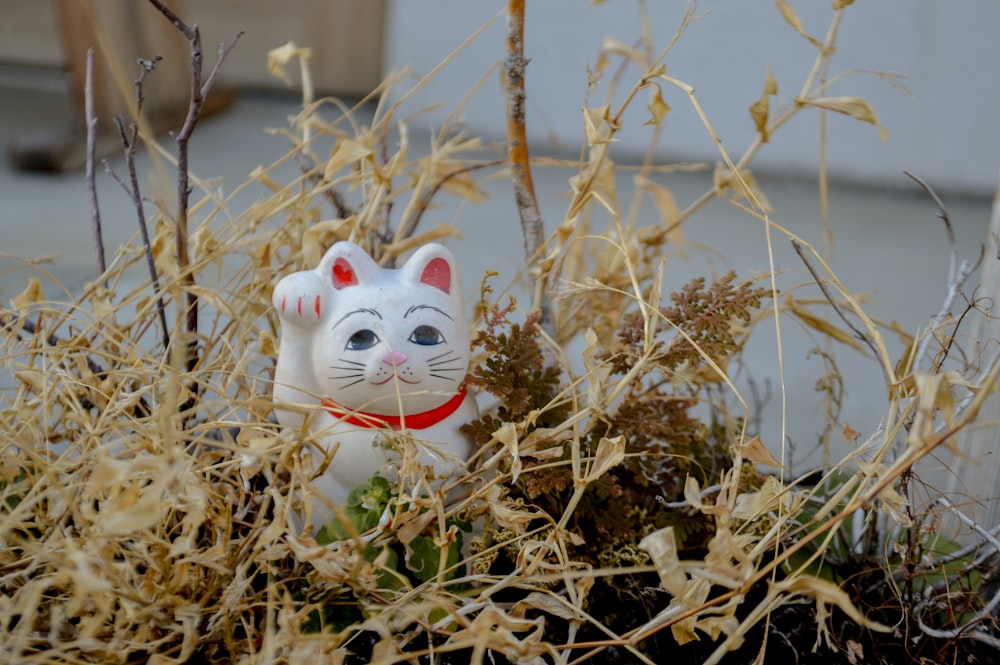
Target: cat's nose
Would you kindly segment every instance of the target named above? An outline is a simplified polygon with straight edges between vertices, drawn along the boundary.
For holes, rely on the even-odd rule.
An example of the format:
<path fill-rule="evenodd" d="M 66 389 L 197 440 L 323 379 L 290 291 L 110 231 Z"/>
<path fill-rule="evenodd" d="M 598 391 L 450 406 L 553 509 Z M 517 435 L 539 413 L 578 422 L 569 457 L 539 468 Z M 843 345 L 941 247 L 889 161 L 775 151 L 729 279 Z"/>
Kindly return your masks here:
<path fill-rule="evenodd" d="M 406 362 L 408 358 L 403 352 L 393 351 L 388 353 L 382 358 L 382 362 L 391 366 L 396 367 Z"/>

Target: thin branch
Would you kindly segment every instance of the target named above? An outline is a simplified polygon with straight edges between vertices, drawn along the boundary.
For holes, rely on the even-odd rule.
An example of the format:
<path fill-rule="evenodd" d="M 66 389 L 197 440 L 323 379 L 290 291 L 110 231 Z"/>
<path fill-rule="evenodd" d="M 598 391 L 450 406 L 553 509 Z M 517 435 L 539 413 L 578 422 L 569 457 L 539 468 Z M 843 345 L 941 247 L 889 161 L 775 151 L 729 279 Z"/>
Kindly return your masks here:
<path fill-rule="evenodd" d="M 105 161 L 105 171 L 119 183 L 133 202 L 143 243 L 145 256 L 153 287 L 162 334 L 162 343 L 165 350 L 170 346 L 170 334 L 159 279 L 148 231 L 142 196 L 139 187 L 135 160 L 138 144 L 138 122 L 134 119 L 130 126 L 130 132 L 126 132 L 122 118 L 116 115 L 114 121 L 118 129 L 123 147 L 129 178 L 128 184 L 122 181 Z M 152 58 L 138 60 L 140 69 L 138 78 L 134 81 L 137 117 L 141 114 L 144 102 L 143 85 L 146 75 L 154 69 L 161 56 L 157 55 Z"/>
<path fill-rule="evenodd" d="M 472 164 L 457 168 L 443 175 L 430 187 L 423 190 L 407 209 L 404 217 L 399 224 L 399 228 L 395 236 L 398 241 L 411 237 L 418 225 L 422 216 L 429 206 L 431 201 L 445 183 L 454 178 L 479 169 L 493 167 L 503 164 L 503 160 L 493 160 L 485 162 Z"/>
<path fill-rule="evenodd" d="M 914 357 L 913 367 L 918 368 L 928 349 L 931 341 L 935 338 L 932 330 L 946 320 L 962 286 L 971 274 L 978 268 L 982 261 L 985 253 L 985 245 L 981 250 L 978 259 L 974 262 L 965 261 L 959 262 L 955 235 L 948 211 L 942 201 L 928 183 L 911 172 L 903 170 L 903 173 L 912 179 L 925 190 L 938 207 L 938 217 L 945 224 L 949 248 L 949 267 L 947 289 L 947 293 L 940 309 L 931 319 L 932 328 L 921 342 L 918 350 Z"/>
<path fill-rule="evenodd" d="M 176 254 L 183 287 L 194 287 L 194 275 L 190 267 L 188 215 L 191 189 L 188 163 L 189 157 L 189 142 L 200 118 L 205 98 L 215 80 L 226 57 L 242 36 L 242 30 L 228 46 L 220 44 L 218 58 L 208 77 L 203 81 L 203 56 L 200 32 L 196 24 L 189 24 L 184 21 L 160 0 L 148 0 L 190 43 L 191 63 L 190 98 L 186 117 L 181 129 L 174 137 L 177 147 L 177 207 L 175 223 L 176 227 Z M 193 336 L 189 343 L 186 364 L 187 370 L 191 371 L 197 366 L 198 298 L 190 288 L 185 288 L 186 294 L 185 330 Z"/>
<path fill-rule="evenodd" d="M 98 122 L 94 112 L 93 87 L 94 49 L 89 47 L 86 58 L 86 68 L 84 92 L 85 98 L 86 140 L 86 177 L 95 247 L 97 259 L 97 270 L 99 275 L 104 275 L 107 269 L 102 227 L 96 187 L 95 173 L 96 138 Z"/>
<path fill-rule="evenodd" d="M 323 192 L 337 215 L 341 219 L 346 219 L 358 213 L 357 210 L 350 206 L 339 191 L 331 187 L 326 187 Z M 318 167 L 310 157 L 301 151 L 297 151 L 294 155 L 295 160 L 299 166 L 302 173 L 314 186 L 319 187 L 323 185 L 323 178 L 321 174 L 317 172 Z"/>
<path fill-rule="evenodd" d="M 506 57 L 504 63 L 508 154 L 516 203 L 521 223 L 526 261 L 529 265 L 537 260 L 544 243 L 544 224 L 539 211 L 531 173 L 526 133 L 524 76 L 527 63 L 523 47 L 525 0 L 508 0 L 507 35 Z M 536 287 L 534 307 L 540 311 L 543 327 L 552 327 L 552 321 L 544 286 L 547 277 L 540 273 Z"/>
<path fill-rule="evenodd" d="M 830 292 L 825 283 L 821 278 L 798 241 L 793 239 L 791 243 L 793 247 L 801 259 L 812 276 L 815 282 L 822 292 L 824 296 L 847 326 L 852 330 L 857 338 L 865 343 L 869 346 L 877 358 L 882 357 L 878 349 L 870 337 L 861 330 L 851 321 Z M 887 383 L 891 385 L 892 381 L 892 377 L 886 375 Z M 885 368 L 883 365 L 883 371 L 885 374 Z"/>

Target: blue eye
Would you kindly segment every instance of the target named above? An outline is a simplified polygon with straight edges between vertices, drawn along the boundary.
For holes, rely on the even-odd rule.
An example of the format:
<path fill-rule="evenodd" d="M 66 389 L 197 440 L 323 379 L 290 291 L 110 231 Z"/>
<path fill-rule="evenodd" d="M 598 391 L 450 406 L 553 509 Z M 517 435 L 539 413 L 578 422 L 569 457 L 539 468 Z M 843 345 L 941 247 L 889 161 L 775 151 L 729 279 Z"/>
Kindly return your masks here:
<path fill-rule="evenodd" d="M 430 346 L 441 344 L 445 341 L 443 335 L 434 327 L 427 325 L 420 325 L 414 329 L 409 338 L 409 341 L 419 345 Z"/>
<path fill-rule="evenodd" d="M 354 333 L 348 340 L 346 345 L 346 349 L 351 350 L 364 350 L 372 348 L 380 341 L 377 335 L 372 330 L 364 329 Z"/>

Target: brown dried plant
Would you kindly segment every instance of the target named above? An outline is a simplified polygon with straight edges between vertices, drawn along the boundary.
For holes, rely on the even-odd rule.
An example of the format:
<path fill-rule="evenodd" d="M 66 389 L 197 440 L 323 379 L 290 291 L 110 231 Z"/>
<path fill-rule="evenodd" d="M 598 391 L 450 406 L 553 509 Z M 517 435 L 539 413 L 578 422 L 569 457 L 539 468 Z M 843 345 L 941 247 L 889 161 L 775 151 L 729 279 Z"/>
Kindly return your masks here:
<path fill-rule="evenodd" d="M 959 353 L 956 319 L 943 315 L 894 363 L 879 325 L 827 267 L 820 252 L 771 220 L 766 197 L 748 169 L 752 158 L 795 113 L 839 112 L 879 126 L 870 105 L 853 97 L 831 97 L 828 74 L 840 21 L 851 2 L 836 1 L 824 40 L 807 35 L 787 1 L 777 6 L 792 28 L 816 47 L 816 61 L 794 102 L 773 113 L 768 102 L 779 84 L 771 75 L 750 111 L 760 135 L 737 160 L 723 152 L 709 191 L 684 210 L 677 208 L 652 149 L 636 175 L 633 202 L 620 206 L 610 144 L 642 91 L 650 92 L 651 147 L 669 116 L 661 86 L 680 88 L 716 139 L 691 85 L 665 74 L 670 49 L 696 15 L 692 4 L 672 41 L 657 53 L 647 24 L 636 47 L 608 38 L 592 73 L 610 72 L 607 103 L 586 103 L 584 145 L 565 215 L 547 239 L 526 233 L 528 261 L 539 286 L 529 312 L 491 302 L 485 286 L 472 384 L 497 403 L 467 428 L 480 445 L 467 479 L 435 497 L 413 497 L 406 480 L 422 470 L 404 467 L 398 487 L 368 485 L 364 498 L 390 517 L 384 528 L 359 519 L 331 542 L 297 528 L 294 509 L 311 480 L 301 457 L 309 436 L 273 424 L 269 385 L 277 322 L 269 304 L 271 287 L 281 275 L 313 265 L 332 242 L 347 238 L 359 243 L 389 266 L 417 245 L 452 234 L 450 227 L 419 228 L 425 211 L 443 191 L 476 201 L 484 195 L 476 176 L 509 165 L 523 194 L 532 168 L 526 145 L 508 145 L 507 158 L 446 122 L 427 155 L 411 157 L 407 126 L 381 92 L 406 80 L 393 77 L 357 108 L 315 97 L 308 78 L 308 49 L 288 45 L 273 51 L 269 65 L 278 74 L 297 63 L 303 73 L 303 111 L 283 130 L 291 150 L 228 194 L 214 189 L 176 158 L 194 201 L 172 216 L 160 205 L 146 216 L 134 175 L 126 188 L 153 234 L 121 247 L 82 294 L 49 299 L 35 278 L 1 315 L 4 366 L 15 382 L 0 403 L 0 647 L 8 662 L 237 662 L 661 662 L 663 652 L 707 663 L 761 659 L 778 651 L 790 622 L 835 661 L 880 648 L 879 657 L 944 658 L 971 640 L 989 645 L 990 598 L 976 601 L 977 580 L 997 569 L 987 554 L 965 564 L 934 531 L 935 510 L 958 510 L 951 502 L 920 512 L 912 501 L 913 465 L 969 427 L 1000 373 L 1000 365 L 951 367 Z M 745 399 L 729 374 L 756 325 L 785 316 L 869 353 L 882 369 L 891 398 L 885 429 L 816 479 L 763 473 L 780 465 L 749 429 L 756 405 Z M 760 222 L 770 244 L 783 235 L 794 242 L 822 299 L 781 298 L 773 265 L 767 286 L 732 275 L 693 279 L 664 300 L 662 258 L 708 199 L 727 198 Z M 512 100 L 510 141 L 524 140 L 524 117 L 515 117 L 524 45 L 512 42 L 505 82 Z M 248 187 L 266 192 L 253 206 L 230 217 L 229 198 Z M 518 195 L 526 231 L 541 232 L 537 203 Z M 946 313 L 972 270 L 955 262 Z M 169 156 L 152 136 L 122 131 L 127 152 L 142 142 Z M 524 3 L 512 1 L 510 40 L 519 42 Z M 406 562 L 419 550 L 434 572 L 420 576 Z M 902 646 L 869 636 L 905 628 Z M 659 213 L 652 221 L 637 212 L 647 194 Z M 823 318 L 810 305 L 830 303 L 838 319 Z M 295 178 L 276 175 L 287 161 L 301 167 Z M 138 279 L 147 254 L 156 270 Z M 458 548 L 460 524 L 473 528 Z M 177 223 L 200 222 L 188 235 Z"/>

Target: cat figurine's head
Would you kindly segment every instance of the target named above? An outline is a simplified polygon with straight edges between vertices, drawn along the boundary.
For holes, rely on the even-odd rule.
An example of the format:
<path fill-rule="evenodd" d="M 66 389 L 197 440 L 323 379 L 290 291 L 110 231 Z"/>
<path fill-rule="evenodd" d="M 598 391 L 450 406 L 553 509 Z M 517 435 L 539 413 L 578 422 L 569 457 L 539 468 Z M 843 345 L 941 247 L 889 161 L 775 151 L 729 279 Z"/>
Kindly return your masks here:
<path fill-rule="evenodd" d="M 310 346 L 311 366 L 300 369 L 313 373 L 311 377 L 298 377 L 298 386 L 308 386 L 324 398 L 324 406 L 393 417 L 425 413 L 455 399 L 467 373 L 471 347 L 468 326 L 463 310 L 462 292 L 454 258 L 444 246 L 433 243 L 421 246 L 400 269 L 381 269 L 361 247 L 349 242 L 339 242 L 331 247 L 315 270 L 293 275 L 293 284 L 280 289 L 282 302 L 275 302 L 283 316 L 297 321 L 298 346 Z"/>

